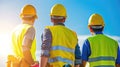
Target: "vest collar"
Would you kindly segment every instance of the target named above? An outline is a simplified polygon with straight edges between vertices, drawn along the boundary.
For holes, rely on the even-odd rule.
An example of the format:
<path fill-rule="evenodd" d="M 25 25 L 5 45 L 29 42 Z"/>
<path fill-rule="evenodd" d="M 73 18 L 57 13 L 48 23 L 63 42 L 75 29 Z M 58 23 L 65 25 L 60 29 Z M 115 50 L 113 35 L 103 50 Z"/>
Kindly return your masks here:
<path fill-rule="evenodd" d="M 103 34 L 103 32 L 101 31 L 97 32 L 95 32 L 96 36 L 98 34 Z"/>

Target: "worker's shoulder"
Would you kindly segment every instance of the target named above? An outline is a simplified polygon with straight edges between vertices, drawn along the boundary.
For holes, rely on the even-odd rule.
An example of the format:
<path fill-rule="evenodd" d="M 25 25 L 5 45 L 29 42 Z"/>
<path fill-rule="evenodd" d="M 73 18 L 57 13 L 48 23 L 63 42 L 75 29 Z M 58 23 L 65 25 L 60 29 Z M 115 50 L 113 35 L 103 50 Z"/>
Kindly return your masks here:
<path fill-rule="evenodd" d="M 75 31 L 65 26 L 64 27 L 65 29 L 76 34 L 77 34 Z"/>
<path fill-rule="evenodd" d="M 77 33 L 73 30 L 69 28 L 66 27 L 68 31 L 75 35 L 76 37 L 77 35 Z"/>
<path fill-rule="evenodd" d="M 88 36 L 87 40 L 88 39 L 91 39 L 95 37 L 96 36 Z"/>
<path fill-rule="evenodd" d="M 36 33 L 35 32 L 35 28 L 32 26 L 30 26 L 27 31 L 28 32 Z"/>
<path fill-rule="evenodd" d="M 92 36 L 89 36 L 88 39 L 92 39 L 98 37 L 96 36 L 103 37 L 110 40 L 110 41 L 114 41 L 117 42 L 117 41 L 109 36 L 102 34 L 100 34 L 100 36 L 98 35 L 93 36 L 95 35 Z"/>
<path fill-rule="evenodd" d="M 74 30 L 68 29 L 71 31 L 75 34 L 77 35 L 77 34 Z"/>
<path fill-rule="evenodd" d="M 17 27 L 22 28 L 26 30 L 35 30 L 34 26 L 29 24 L 21 24 Z"/>
<path fill-rule="evenodd" d="M 93 35 L 91 36 L 90 36 L 86 39 L 93 39 L 99 36 L 97 35 Z"/>
<path fill-rule="evenodd" d="M 69 31 L 76 33 L 75 31 L 65 26 L 62 26 L 61 24 L 60 28 L 61 27 Z M 50 29 L 58 27 L 60 26 L 47 26 L 46 25 L 45 29 Z"/>
<path fill-rule="evenodd" d="M 12 31 L 13 32 L 19 31 L 21 29 L 22 25 L 23 24 L 20 24 L 16 26 Z"/>
<path fill-rule="evenodd" d="M 117 43 L 117 41 L 111 37 L 106 35 L 104 35 L 105 37 L 111 41 L 113 41 Z"/>
<path fill-rule="evenodd" d="M 54 26 L 45 26 L 45 30 L 46 29 L 54 28 Z"/>

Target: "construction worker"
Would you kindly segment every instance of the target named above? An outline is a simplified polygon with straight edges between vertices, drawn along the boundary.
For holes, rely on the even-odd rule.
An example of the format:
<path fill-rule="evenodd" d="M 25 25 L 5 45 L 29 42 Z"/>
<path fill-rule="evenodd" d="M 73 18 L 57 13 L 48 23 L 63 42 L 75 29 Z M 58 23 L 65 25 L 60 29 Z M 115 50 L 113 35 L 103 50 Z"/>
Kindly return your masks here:
<path fill-rule="evenodd" d="M 81 63 L 81 58 L 79 45 L 76 43 L 78 42 L 76 33 L 68 28 L 66 27 L 65 27 L 64 23 L 66 19 L 67 16 L 65 7 L 61 4 L 55 4 L 51 9 L 50 15 L 51 19 L 51 21 L 53 24 L 53 26 L 46 26 L 46 27 L 42 35 L 42 40 L 41 53 L 41 57 L 40 61 L 41 67 L 75 67 L 73 66 L 79 67 Z"/>
<path fill-rule="evenodd" d="M 22 9 L 22 12 L 21 10 L 20 16 L 22 20 L 22 24 L 21 24 L 16 28 L 15 29 L 12 34 L 12 46 L 14 55 L 10 55 L 8 56 L 7 67 L 39 67 L 39 65 L 37 61 L 36 63 L 36 58 L 35 54 L 36 50 L 36 42 L 35 33 L 35 29 L 33 25 L 34 25 L 35 19 L 37 19 L 37 15 L 35 7 L 33 5 L 27 4 L 29 5 L 25 5 Z"/>
<path fill-rule="evenodd" d="M 90 32 L 91 32 L 93 36 L 86 38 L 88 39 L 84 42 L 82 50 L 82 59 L 83 67 L 87 66 L 86 65 L 86 62 L 89 62 L 89 67 L 120 67 L 120 51 L 118 43 L 113 39 L 105 35 L 104 35 L 102 31 L 103 31 L 104 27 L 105 24 L 103 19 L 102 16 L 101 16 L 98 14 L 92 14 L 89 19 L 88 24 L 88 28 L 89 26 Z"/>

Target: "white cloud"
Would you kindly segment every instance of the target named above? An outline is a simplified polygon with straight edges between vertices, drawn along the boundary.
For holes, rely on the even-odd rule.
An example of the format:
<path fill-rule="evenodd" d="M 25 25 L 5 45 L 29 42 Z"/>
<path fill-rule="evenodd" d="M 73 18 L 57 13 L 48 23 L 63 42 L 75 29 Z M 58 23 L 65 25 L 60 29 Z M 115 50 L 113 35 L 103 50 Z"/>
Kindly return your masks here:
<path fill-rule="evenodd" d="M 82 48 L 84 41 L 91 35 L 79 35 L 78 38 L 78 44 L 80 45 L 80 49 L 82 49 Z"/>
<path fill-rule="evenodd" d="M 0 55 L 0 67 L 5 67 L 5 63 L 6 63 L 7 56 L 10 52 L 10 36 L 8 32 L 4 33 L 0 33 L 0 52 L 1 50 Z"/>

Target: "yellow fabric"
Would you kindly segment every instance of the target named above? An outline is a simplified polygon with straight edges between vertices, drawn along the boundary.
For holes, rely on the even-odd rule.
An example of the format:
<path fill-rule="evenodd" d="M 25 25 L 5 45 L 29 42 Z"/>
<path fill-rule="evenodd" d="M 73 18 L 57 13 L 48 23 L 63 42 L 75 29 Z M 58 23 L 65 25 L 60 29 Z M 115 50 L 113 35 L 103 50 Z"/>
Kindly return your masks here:
<path fill-rule="evenodd" d="M 27 16 L 35 16 L 36 19 L 37 17 L 37 15 L 35 7 L 32 5 L 26 5 L 22 8 L 21 12 L 20 17 Z"/>
<path fill-rule="evenodd" d="M 14 56 L 12 55 L 8 55 L 7 60 L 6 67 L 30 67 L 30 66 L 23 58 Z"/>
<path fill-rule="evenodd" d="M 98 14 L 92 14 L 89 19 L 88 24 L 88 26 L 93 25 L 100 25 L 104 26 L 104 21 L 102 17 L 103 16 L 101 16 Z"/>
<path fill-rule="evenodd" d="M 61 4 L 56 4 L 51 8 L 51 12 L 50 15 L 53 16 L 61 16 L 66 17 L 67 15 L 65 7 Z"/>
<path fill-rule="evenodd" d="M 12 38 L 12 45 L 13 51 L 16 57 L 17 56 L 23 58 L 22 46 L 22 42 L 25 34 L 30 27 L 32 27 L 32 25 L 26 24 L 22 24 L 20 25 L 13 31 Z M 36 39 L 35 37 L 32 43 L 31 50 L 30 49 L 32 57 L 34 60 L 35 62 L 36 58 L 35 54 L 36 48 Z"/>
<path fill-rule="evenodd" d="M 76 33 L 69 29 L 64 26 L 60 25 L 57 25 L 53 26 L 48 26 L 46 27 L 48 30 L 49 28 L 52 34 L 52 47 L 56 46 L 60 46 L 74 50 L 75 50 L 75 47 L 77 43 L 77 38 Z M 74 62 L 75 61 L 75 54 L 71 52 L 66 51 L 58 49 L 59 50 L 51 50 L 50 53 L 50 58 L 51 58 L 59 57 L 60 55 L 60 57 L 68 59 Z M 54 62 L 50 63 L 50 66 L 57 67 L 63 67 L 63 65 L 67 64 L 67 63 L 60 61 L 56 61 L 58 62 Z M 73 66 L 75 65 L 73 64 L 75 63 L 71 64 Z"/>
<path fill-rule="evenodd" d="M 6 67 L 19 67 L 20 66 L 21 58 L 19 57 L 14 57 L 13 55 L 9 55 L 7 58 L 8 62 L 7 60 Z"/>

